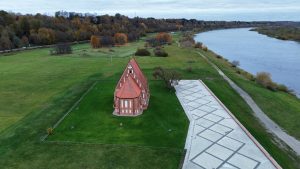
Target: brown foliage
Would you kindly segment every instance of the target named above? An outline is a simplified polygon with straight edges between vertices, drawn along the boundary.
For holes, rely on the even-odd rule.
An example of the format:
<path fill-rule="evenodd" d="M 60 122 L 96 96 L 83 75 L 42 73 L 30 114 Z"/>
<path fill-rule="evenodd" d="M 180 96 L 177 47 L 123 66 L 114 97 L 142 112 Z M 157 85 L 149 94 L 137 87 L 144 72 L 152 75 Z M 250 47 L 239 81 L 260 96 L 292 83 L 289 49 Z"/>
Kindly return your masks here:
<path fill-rule="evenodd" d="M 207 46 L 203 45 L 202 46 L 202 50 L 203 50 L 207 52 L 208 50 Z"/>
<path fill-rule="evenodd" d="M 128 42 L 128 38 L 126 34 L 122 33 L 116 33 L 114 37 L 115 41 L 116 44 L 119 45 L 123 45 L 127 43 Z"/>
<path fill-rule="evenodd" d="M 55 42 L 55 34 L 53 30 L 49 28 L 40 28 L 38 31 L 38 39 L 39 39 L 41 44 L 47 45 L 52 44 Z"/>
<path fill-rule="evenodd" d="M 164 32 L 160 32 L 162 33 L 158 33 L 156 36 L 156 39 L 157 41 L 166 43 L 171 44 L 172 42 L 172 36 L 168 33 Z"/>
<path fill-rule="evenodd" d="M 49 127 L 48 129 L 47 127 L 47 133 L 48 135 L 52 135 L 53 133 L 53 128 Z"/>
<path fill-rule="evenodd" d="M 202 44 L 203 45 L 201 42 L 197 42 L 194 47 L 197 48 L 202 48 Z"/>
<path fill-rule="evenodd" d="M 93 48 L 100 48 L 101 47 L 100 42 L 100 38 L 98 36 L 92 35 L 91 38 L 90 43 Z"/>
<path fill-rule="evenodd" d="M 258 74 L 257 72 L 256 78 L 256 82 L 267 88 L 271 90 L 276 90 L 276 84 L 272 81 L 271 76 L 269 73 L 265 72 L 259 72 Z"/>

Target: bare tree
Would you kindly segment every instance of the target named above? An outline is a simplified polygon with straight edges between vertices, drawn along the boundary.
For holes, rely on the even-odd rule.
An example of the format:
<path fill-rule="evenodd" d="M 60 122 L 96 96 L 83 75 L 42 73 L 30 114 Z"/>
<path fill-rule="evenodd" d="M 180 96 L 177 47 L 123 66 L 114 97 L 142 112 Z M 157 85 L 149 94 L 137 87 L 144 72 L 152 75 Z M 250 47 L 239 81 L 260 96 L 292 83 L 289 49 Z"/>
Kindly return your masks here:
<path fill-rule="evenodd" d="M 232 63 L 232 67 L 236 67 L 240 66 L 240 62 L 236 60 L 232 61 L 231 65 Z"/>
<path fill-rule="evenodd" d="M 179 81 L 181 76 L 177 71 L 172 70 L 164 69 L 160 67 L 156 67 L 154 70 L 153 75 L 155 79 L 160 79 L 164 81 L 167 88 L 171 90 L 172 88 L 173 90 L 173 86 L 178 84 Z"/>

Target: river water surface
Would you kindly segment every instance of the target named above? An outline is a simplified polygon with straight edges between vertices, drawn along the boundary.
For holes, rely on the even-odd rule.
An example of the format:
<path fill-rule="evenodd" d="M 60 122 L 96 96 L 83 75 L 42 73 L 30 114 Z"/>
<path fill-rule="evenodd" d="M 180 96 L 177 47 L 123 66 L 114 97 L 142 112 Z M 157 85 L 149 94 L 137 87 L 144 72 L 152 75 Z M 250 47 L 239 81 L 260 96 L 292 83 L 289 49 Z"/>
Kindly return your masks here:
<path fill-rule="evenodd" d="M 202 42 L 210 49 L 216 53 L 230 60 L 231 61 L 236 60 L 240 62 L 240 67 L 245 70 L 255 75 L 258 72 L 267 72 L 271 74 L 273 81 L 282 84 L 295 91 L 298 97 L 300 96 L 300 43 L 292 41 L 286 41 L 280 40 L 266 36 L 250 30 L 250 28 L 241 28 L 235 29 L 218 30 L 200 33 L 195 36 L 195 41 Z"/>

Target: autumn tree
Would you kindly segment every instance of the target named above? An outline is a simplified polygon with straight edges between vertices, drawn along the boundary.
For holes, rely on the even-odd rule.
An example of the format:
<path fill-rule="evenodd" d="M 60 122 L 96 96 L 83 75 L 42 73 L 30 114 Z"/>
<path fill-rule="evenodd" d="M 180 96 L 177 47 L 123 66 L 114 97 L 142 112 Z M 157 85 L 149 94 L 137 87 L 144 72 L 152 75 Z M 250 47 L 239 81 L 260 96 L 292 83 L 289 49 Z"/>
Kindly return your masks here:
<path fill-rule="evenodd" d="M 25 36 L 23 36 L 21 40 L 23 47 L 28 47 L 29 45 L 29 39 Z"/>
<path fill-rule="evenodd" d="M 101 47 L 100 42 L 100 38 L 98 36 L 92 35 L 91 38 L 90 43 L 93 49 L 94 48 L 100 48 Z"/>
<path fill-rule="evenodd" d="M 7 49 L 19 47 L 26 46 L 29 44 L 24 42 L 23 36 L 26 36 L 31 45 L 44 45 L 77 41 L 90 40 L 92 35 L 96 35 L 100 37 L 100 42 L 101 46 L 110 46 L 114 44 L 122 45 L 126 43 L 132 41 L 138 40 L 140 36 L 145 36 L 146 33 L 163 32 L 169 32 L 178 30 L 183 31 L 191 30 L 200 31 L 209 30 L 224 27 L 259 27 L 259 25 L 268 24 L 273 24 L 271 23 L 229 22 L 223 22 L 213 21 L 215 22 L 198 21 L 194 19 L 189 20 L 185 19 L 166 19 L 144 18 L 135 17 L 131 18 L 118 14 L 114 16 L 105 15 L 99 16 L 88 16 L 81 13 L 61 11 L 56 13 L 56 17 L 39 14 L 33 15 L 24 15 L 16 13 L 10 13 L 0 10 L 0 34 L 4 30 L 8 31 L 8 35 L 0 36 L 1 49 Z M 150 46 L 159 46 L 163 44 L 167 44 L 172 42 L 171 34 L 165 33 L 161 33 L 157 35 L 157 40 L 155 37 L 149 41 L 147 41 Z"/>
<path fill-rule="evenodd" d="M 19 25 L 22 33 L 22 37 L 24 35 L 28 36 L 30 32 L 30 24 L 27 18 L 26 17 L 22 17 L 20 20 L 20 21 Z"/>
<path fill-rule="evenodd" d="M 55 33 L 52 29 L 44 28 L 40 28 L 38 31 L 38 37 L 40 41 L 41 44 L 46 45 L 53 44 L 55 41 Z"/>
<path fill-rule="evenodd" d="M 38 36 L 37 31 L 33 30 L 31 30 L 30 33 L 29 39 L 29 43 L 34 44 L 40 44 L 40 40 Z"/>
<path fill-rule="evenodd" d="M 12 48 L 13 46 L 11 41 L 9 37 L 9 35 L 7 31 L 8 30 L 4 30 L 1 32 L 0 43 L 0 50 L 7 50 Z"/>
<path fill-rule="evenodd" d="M 171 44 L 172 42 L 172 37 L 169 33 L 163 32 L 159 33 L 156 35 L 156 40 L 160 42 L 162 44 Z"/>
<path fill-rule="evenodd" d="M 127 43 L 128 42 L 128 38 L 126 34 L 122 33 L 116 33 L 114 37 L 115 43 L 118 45 L 123 45 Z"/>

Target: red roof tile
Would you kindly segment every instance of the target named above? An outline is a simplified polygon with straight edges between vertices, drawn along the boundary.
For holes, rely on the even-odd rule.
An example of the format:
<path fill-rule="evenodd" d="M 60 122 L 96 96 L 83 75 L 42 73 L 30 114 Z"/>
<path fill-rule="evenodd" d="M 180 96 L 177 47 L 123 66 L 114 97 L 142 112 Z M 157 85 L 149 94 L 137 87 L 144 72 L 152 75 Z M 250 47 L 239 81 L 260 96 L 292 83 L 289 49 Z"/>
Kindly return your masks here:
<path fill-rule="evenodd" d="M 131 76 L 127 76 L 126 78 L 125 76 L 125 81 L 120 88 L 121 89 L 116 90 L 116 93 L 115 93 L 118 98 L 136 98 L 140 96 L 141 92 L 141 90 L 134 80 Z"/>
<path fill-rule="evenodd" d="M 133 69 L 135 72 L 137 76 L 137 77 L 141 82 L 144 88 L 147 88 L 147 82 L 146 78 L 142 72 L 139 66 L 134 58 L 132 58 L 129 62 L 129 63 L 133 68 Z"/>

